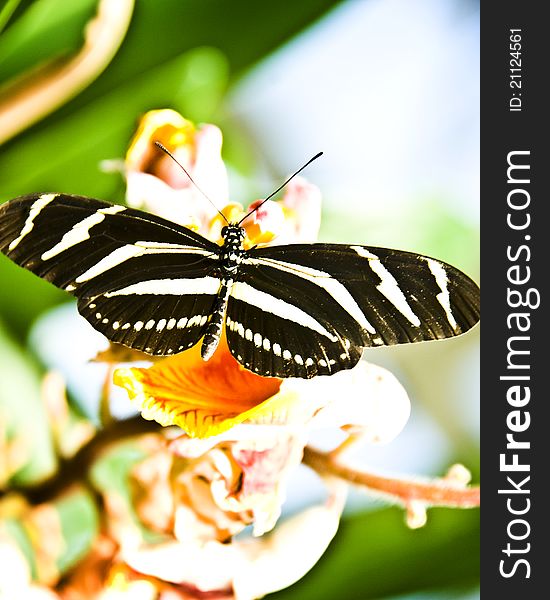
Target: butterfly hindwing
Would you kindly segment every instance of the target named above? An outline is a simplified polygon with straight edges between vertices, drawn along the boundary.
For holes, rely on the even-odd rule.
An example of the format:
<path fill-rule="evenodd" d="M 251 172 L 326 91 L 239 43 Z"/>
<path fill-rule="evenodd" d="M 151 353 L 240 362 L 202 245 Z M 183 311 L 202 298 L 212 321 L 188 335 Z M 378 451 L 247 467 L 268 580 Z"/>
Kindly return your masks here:
<path fill-rule="evenodd" d="M 257 303 L 257 287 L 244 287 L 238 282 L 234 287 L 228 302 L 226 321 L 226 331 L 229 348 L 234 357 L 246 367 L 256 373 L 269 376 L 310 378 L 316 375 L 329 374 L 354 366 L 361 357 L 360 347 L 351 344 L 349 339 L 342 337 L 326 319 L 317 317 L 316 321 L 301 318 L 300 322 L 294 321 L 289 327 L 289 321 L 281 316 L 286 309 L 280 305 L 275 312 L 266 311 L 266 304 L 262 302 L 261 307 L 251 302 L 246 302 L 247 295 L 251 295 Z"/>
<path fill-rule="evenodd" d="M 362 338 L 355 319 L 340 308 L 341 303 L 356 304 L 348 291 L 337 281 L 325 275 L 320 286 L 321 279 L 309 269 L 301 268 L 295 264 L 275 264 L 267 259 L 255 259 L 256 251 L 251 251 L 239 268 L 239 280 L 233 286 L 227 308 L 226 329 L 229 346 L 234 356 L 248 368 L 256 372 L 284 377 L 311 377 L 322 374 L 329 374 L 355 366 L 361 355 Z"/>
<path fill-rule="evenodd" d="M 120 296 L 107 296 L 103 294 L 96 297 L 78 300 L 78 310 L 93 326 L 110 340 L 147 353 L 157 355 L 167 355 L 179 353 L 190 348 L 201 339 L 216 296 L 212 294 L 175 295 L 147 294 Z"/>

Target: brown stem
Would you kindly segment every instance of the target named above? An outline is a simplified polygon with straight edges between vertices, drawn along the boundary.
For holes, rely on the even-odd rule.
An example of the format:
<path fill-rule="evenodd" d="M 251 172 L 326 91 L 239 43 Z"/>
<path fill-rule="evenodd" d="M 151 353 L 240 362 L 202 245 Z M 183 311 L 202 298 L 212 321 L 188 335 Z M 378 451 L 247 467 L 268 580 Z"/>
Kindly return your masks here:
<path fill-rule="evenodd" d="M 467 508 L 480 506 L 480 487 L 465 487 L 449 479 L 436 479 L 428 481 L 409 480 L 385 477 L 367 472 L 357 470 L 335 461 L 329 453 L 319 451 L 307 446 L 304 450 L 303 462 L 319 473 L 336 476 L 353 484 L 363 486 L 377 493 L 389 496 L 407 506 L 415 502 L 421 502 L 431 506 L 441 506 Z"/>
<path fill-rule="evenodd" d="M 15 491 L 22 494 L 33 504 L 38 504 L 50 500 L 62 491 L 77 482 L 86 480 L 90 466 L 107 446 L 124 438 L 160 430 L 161 425 L 153 421 L 147 421 L 140 416 L 136 416 L 125 420 L 115 421 L 100 431 L 87 443 L 78 450 L 72 457 L 60 460 L 58 470 L 49 478 L 37 484 L 23 487 L 12 486 L 0 494 L 0 498 L 7 493 Z"/>

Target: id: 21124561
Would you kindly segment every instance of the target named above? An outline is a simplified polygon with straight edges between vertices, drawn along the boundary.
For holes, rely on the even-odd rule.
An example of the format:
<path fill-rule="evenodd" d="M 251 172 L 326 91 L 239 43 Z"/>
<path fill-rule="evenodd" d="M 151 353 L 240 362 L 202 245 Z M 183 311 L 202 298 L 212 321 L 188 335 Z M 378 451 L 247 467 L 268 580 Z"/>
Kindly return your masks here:
<path fill-rule="evenodd" d="M 522 108 L 522 94 L 520 90 L 522 89 L 522 64 L 521 51 L 522 47 L 521 42 L 522 40 L 521 29 L 510 29 L 509 60 L 509 86 L 513 91 L 509 101 L 509 110 L 515 112 L 521 112 Z"/>

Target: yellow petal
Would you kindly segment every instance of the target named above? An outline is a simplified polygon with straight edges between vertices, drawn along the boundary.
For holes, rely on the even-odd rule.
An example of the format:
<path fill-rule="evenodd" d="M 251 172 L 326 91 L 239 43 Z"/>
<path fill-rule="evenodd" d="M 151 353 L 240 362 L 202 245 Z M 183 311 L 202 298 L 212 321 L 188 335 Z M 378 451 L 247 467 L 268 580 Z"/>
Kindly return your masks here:
<path fill-rule="evenodd" d="M 163 156 L 152 143 L 158 140 L 172 152 L 176 147 L 185 146 L 194 147 L 195 127 L 192 122 L 187 120 L 174 110 L 168 109 L 148 111 L 142 118 L 139 124 L 138 129 L 132 140 L 126 155 L 126 165 L 128 169 L 144 172 L 151 172 L 155 160 Z"/>
<path fill-rule="evenodd" d="M 224 432 L 233 426 L 261 413 L 264 402 L 278 392 L 282 380 L 261 377 L 245 369 L 231 355 L 223 339 L 220 347 L 208 362 L 201 360 L 199 343 L 190 350 L 158 362 L 148 369 L 136 368 L 122 368 L 115 371 L 114 382 L 127 390 L 130 399 L 138 405 L 144 418 L 158 421 L 162 426 L 177 425 L 193 437 L 208 437 Z"/>

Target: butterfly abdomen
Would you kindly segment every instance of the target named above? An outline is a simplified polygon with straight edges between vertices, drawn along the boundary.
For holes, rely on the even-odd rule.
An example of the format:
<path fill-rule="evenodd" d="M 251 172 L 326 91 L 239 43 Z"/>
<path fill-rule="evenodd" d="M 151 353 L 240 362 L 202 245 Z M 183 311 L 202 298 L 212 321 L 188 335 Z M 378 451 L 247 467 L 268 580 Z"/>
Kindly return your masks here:
<path fill-rule="evenodd" d="M 201 349 L 201 356 L 205 361 L 209 360 L 217 348 L 222 334 L 228 300 L 234 281 L 231 279 L 223 279 L 220 290 L 212 308 L 212 313 L 204 334 Z"/>

